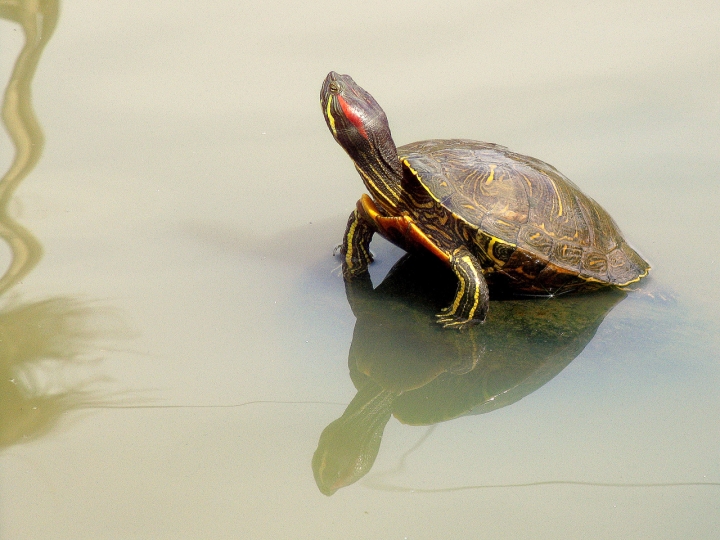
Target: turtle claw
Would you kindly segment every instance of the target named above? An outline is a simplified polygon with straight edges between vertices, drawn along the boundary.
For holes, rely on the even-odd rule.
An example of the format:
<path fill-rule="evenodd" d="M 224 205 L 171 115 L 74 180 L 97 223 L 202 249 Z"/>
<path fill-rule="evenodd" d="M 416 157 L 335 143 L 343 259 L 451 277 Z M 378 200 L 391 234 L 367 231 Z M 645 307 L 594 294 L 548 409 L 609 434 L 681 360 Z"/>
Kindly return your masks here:
<path fill-rule="evenodd" d="M 444 308 L 440 313 L 436 314 L 437 322 L 445 328 L 451 328 L 459 330 L 465 330 L 475 325 L 485 322 L 477 319 L 469 319 L 448 314 L 451 308 Z"/>

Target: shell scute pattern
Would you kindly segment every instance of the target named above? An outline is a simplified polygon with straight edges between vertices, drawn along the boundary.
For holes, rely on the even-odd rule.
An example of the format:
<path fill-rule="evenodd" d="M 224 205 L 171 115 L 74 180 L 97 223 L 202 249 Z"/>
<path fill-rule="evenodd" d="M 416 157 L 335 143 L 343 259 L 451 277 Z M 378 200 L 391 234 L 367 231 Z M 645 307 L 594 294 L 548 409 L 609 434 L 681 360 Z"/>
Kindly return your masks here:
<path fill-rule="evenodd" d="M 563 287 L 574 280 L 611 283 L 621 285 L 634 281 L 647 273 L 648 265 L 623 239 L 618 227 L 606 211 L 585 195 L 568 179 L 553 167 L 537 159 L 512 152 L 500 145 L 458 139 L 422 141 L 398 148 L 401 159 L 407 162 L 422 185 L 436 202 L 447 211 L 446 219 L 455 219 L 464 223 L 455 226 L 461 236 L 474 239 L 477 255 L 487 272 L 501 272 L 512 281 L 533 281 L 527 288 Z"/>

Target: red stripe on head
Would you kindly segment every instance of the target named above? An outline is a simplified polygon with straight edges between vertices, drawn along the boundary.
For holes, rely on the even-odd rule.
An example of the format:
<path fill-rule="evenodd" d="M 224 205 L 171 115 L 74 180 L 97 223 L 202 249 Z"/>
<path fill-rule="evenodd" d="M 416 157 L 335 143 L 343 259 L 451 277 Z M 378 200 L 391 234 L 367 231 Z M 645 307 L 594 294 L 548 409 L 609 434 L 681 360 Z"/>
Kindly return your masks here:
<path fill-rule="evenodd" d="M 352 109 L 347 103 L 343 97 L 338 95 L 337 98 L 339 102 L 343 112 L 348 119 L 356 128 L 361 135 L 366 139 L 368 138 L 367 134 L 364 127 L 362 120 Z"/>

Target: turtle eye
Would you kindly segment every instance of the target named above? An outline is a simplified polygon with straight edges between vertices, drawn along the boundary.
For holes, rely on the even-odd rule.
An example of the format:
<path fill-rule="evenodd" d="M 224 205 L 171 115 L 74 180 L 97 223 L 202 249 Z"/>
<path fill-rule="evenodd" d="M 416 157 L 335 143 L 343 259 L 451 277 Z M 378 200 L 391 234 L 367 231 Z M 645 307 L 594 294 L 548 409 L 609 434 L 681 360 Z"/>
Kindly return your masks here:
<path fill-rule="evenodd" d="M 343 88 L 342 84 L 338 81 L 331 81 L 329 85 L 329 92 L 335 95 L 339 94 L 342 92 Z"/>

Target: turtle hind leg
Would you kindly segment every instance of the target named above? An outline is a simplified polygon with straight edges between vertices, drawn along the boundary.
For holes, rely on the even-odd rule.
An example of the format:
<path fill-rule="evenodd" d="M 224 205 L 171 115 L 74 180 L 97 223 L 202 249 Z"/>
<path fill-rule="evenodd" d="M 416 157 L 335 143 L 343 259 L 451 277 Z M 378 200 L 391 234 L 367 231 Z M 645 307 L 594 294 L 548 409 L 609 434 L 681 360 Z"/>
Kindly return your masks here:
<path fill-rule="evenodd" d="M 343 258 L 342 269 L 344 279 L 349 281 L 368 273 L 368 266 L 373 260 L 369 247 L 370 243 L 375 232 L 375 227 L 356 209 L 350 215 L 348 221 L 342 245 L 339 250 L 340 253 Z"/>
<path fill-rule="evenodd" d="M 463 329 L 475 324 L 484 323 L 489 305 L 489 291 L 479 262 L 465 246 L 454 251 L 450 258 L 450 267 L 459 280 L 456 295 L 451 305 L 444 309 L 437 315 L 439 323 L 446 327 Z"/>

